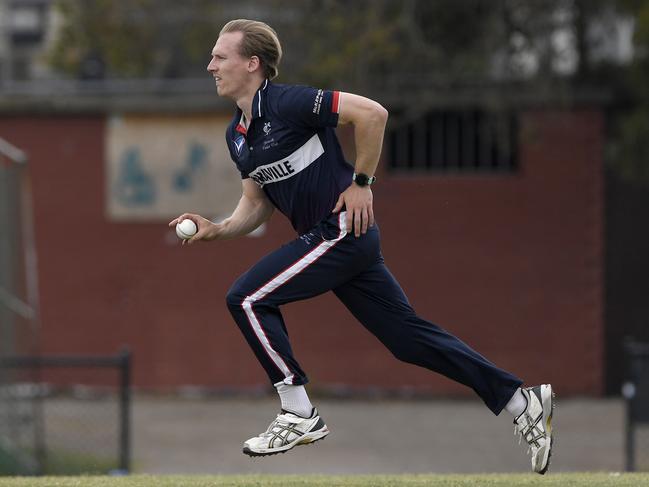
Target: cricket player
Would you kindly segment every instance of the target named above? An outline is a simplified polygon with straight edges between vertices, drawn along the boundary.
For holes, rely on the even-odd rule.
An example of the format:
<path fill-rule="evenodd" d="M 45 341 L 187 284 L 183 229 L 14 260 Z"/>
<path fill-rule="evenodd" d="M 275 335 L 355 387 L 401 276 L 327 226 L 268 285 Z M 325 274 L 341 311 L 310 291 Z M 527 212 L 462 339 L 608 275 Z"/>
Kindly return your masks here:
<path fill-rule="evenodd" d="M 323 439 L 330 431 L 304 389 L 308 380 L 291 347 L 279 306 L 332 291 L 363 326 L 376 336 L 398 359 L 427 368 L 473 389 L 496 416 L 504 409 L 514 416 L 515 428 L 531 449 L 533 470 L 542 474 L 548 469 L 552 444 L 553 391 L 549 384 L 523 388 L 521 379 L 497 367 L 450 333 L 416 314 L 398 283 L 388 269 L 381 254 L 379 229 L 374 220 L 372 185 L 377 184 L 374 174 L 379 160 L 388 113 L 379 103 L 358 95 L 303 86 L 274 84 L 283 51 L 275 31 L 263 22 L 240 19 L 225 24 L 214 46 L 207 69 L 214 78 L 218 95 L 234 100 L 237 109 L 225 134 L 231 157 L 242 176 L 242 196 L 231 216 L 216 224 L 198 215 L 186 213 L 170 222 L 170 227 L 189 217 L 199 229 L 189 242 L 229 239 L 246 235 L 268 220 L 275 209 L 287 216 L 298 237 L 260 260 L 233 284 L 226 297 L 228 309 L 281 398 L 281 410 L 266 431 L 245 441 L 242 452 L 251 456 L 268 456 Z M 357 157 L 353 166 L 346 162 L 334 130 L 338 124 L 353 124 Z"/>

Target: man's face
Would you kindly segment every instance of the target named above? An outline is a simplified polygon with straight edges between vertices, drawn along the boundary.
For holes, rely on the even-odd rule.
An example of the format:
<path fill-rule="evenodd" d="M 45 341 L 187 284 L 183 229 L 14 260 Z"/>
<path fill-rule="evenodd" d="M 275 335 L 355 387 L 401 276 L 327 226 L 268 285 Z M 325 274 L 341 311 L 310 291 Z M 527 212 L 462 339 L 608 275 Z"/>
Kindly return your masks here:
<path fill-rule="evenodd" d="M 217 89 L 217 93 L 221 96 L 237 99 L 237 95 L 245 89 L 250 76 L 250 59 L 242 57 L 239 52 L 239 46 L 243 36 L 241 32 L 223 33 L 217 40 L 212 52 L 212 58 L 206 69 L 214 76 Z"/>

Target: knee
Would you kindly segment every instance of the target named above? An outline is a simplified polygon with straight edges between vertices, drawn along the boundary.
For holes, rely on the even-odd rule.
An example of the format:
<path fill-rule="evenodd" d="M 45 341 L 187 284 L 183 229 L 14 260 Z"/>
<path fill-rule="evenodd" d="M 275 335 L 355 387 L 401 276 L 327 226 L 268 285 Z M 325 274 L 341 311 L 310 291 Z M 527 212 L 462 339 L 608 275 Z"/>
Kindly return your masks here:
<path fill-rule="evenodd" d="M 417 364 L 420 360 L 422 352 L 420 345 L 413 340 L 403 339 L 403 338 L 396 343 L 389 349 L 395 358 L 406 363 Z"/>
<path fill-rule="evenodd" d="M 394 357 L 399 360 L 407 363 L 411 363 L 413 355 L 411 350 L 403 346 L 394 347 L 390 350 Z"/>
<path fill-rule="evenodd" d="M 241 309 L 246 296 L 245 292 L 238 285 L 236 282 L 228 291 L 226 295 L 226 304 L 231 311 Z"/>

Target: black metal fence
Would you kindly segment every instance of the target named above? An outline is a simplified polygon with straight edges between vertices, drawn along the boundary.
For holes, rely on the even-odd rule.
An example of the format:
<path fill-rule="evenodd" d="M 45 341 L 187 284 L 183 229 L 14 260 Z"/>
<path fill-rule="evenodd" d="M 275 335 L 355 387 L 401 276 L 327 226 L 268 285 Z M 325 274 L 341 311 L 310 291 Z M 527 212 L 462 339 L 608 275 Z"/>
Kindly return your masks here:
<path fill-rule="evenodd" d="M 38 315 L 38 291 L 35 242 L 33 228 L 32 195 L 27 154 L 0 137 L 0 230 L 0 297 L 0 355 L 28 354 L 33 352 L 37 340 L 39 324 Z"/>
<path fill-rule="evenodd" d="M 636 471 L 636 435 L 639 425 L 649 425 L 649 344 L 637 342 L 627 337 L 624 344 L 627 361 L 627 379 L 622 388 L 622 393 L 626 401 L 626 466 L 626 471 Z"/>
<path fill-rule="evenodd" d="M 131 402 L 130 388 L 131 380 L 131 354 L 127 349 L 114 356 L 0 356 L 0 475 L 24 475 L 102 473 L 129 473 L 131 466 L 130 418 Z"/>

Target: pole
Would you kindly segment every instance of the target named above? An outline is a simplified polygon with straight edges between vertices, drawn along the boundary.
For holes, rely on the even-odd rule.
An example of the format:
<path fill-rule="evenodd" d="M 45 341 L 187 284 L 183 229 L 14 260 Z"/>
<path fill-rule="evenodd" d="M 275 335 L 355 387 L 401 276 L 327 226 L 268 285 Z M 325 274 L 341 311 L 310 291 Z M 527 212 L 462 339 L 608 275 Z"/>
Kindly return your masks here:
<path fill-rule="evenodd" d="M 633 396 L 635 392 L 635 386 L 631 383 L 625 383 L 623 387 L 623 395 L 625 398 L 626 407 L 625 426 L 625 470 L 628 472 L 635 472 L 635 434 L 633 420 Z"/>
<path fill-rule="evenodd" d="M 122 472 L 126 473 L 130 472 L 130 425 L 131 417 L 130 409 L 131 395 L 130 391 L 131 387 L 131 354 L 127 347 L 120 351 L 120 414 L 121 418 L 120 425 L 120 450 L 119 454 L 120 462 L 119 467 Z"/>

